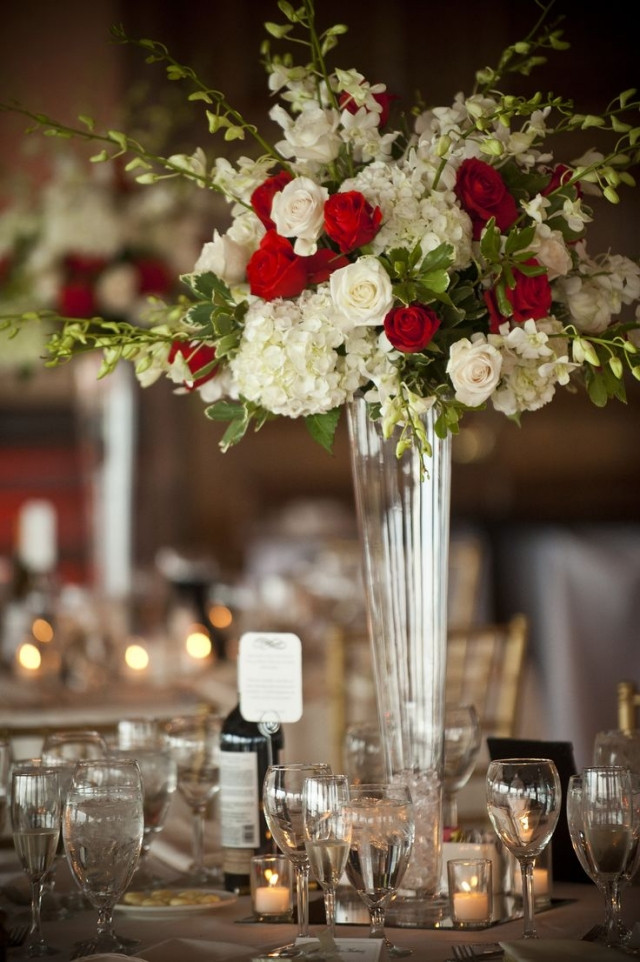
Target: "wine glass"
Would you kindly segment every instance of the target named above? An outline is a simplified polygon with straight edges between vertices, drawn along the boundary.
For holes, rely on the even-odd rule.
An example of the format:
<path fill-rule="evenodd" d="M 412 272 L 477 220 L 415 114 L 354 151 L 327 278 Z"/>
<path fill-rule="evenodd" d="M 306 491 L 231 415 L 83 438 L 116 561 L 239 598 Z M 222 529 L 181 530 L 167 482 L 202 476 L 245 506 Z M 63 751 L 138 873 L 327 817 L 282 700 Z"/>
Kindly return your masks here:
<path fill-rule="evenodd" d="M 343 766 L 351 784 L 380 782 L 385 780 L 385 761 L 380 728 L 377 722 L 366 721 L 351 724 L 347 727 L 343 740 Z"/>
<path fill-rule="evenodd" d="M 349 797 L 349 783 L 346 775 L 327 775 L 307 778 L 303 784 L 302 803 L 305 848 L 309 861 L 311 873 L 323 890 L 327 926 L 331 938 L 335 939 L 335 910 L 336 888 L 345 869 L 351 838 L 351 824 L 347 804 Z"/>
<path fill-rule="evenodd" d="M 27 956 L 32 957 L 54 954 L 59 950 L 49 946 L 43 937 L 41 929 L 41 902 L 43 881 L 54 860 L 60 832 L 61 818 L 61 804 L 58 774 L 56 770 L 39 765 L 30 766 L 26 765 L 13 771 L 11 791 L 11 821 L 14 846 L 23 869 L 31 883 L 31 925 L 25 950 Z"/>
<path fill-rule="evenodd" d="M 561 806 L 561 787 L 558 772 L 553 761 L 549 759 L 523 758 L 512 758 L 490 761 L 487 773 L 487 809 L 493 827 L 506 848 L 515 856 L 521 867 L 524 922 L 524 939 L 537 938 L 534 910 L 533 867 L 535 860 L 550 840 L 557 823 Z"/>
<path fill-rule="evenodd" d="M 153 888 L 164 884 L 164 879 L 152 873 L 148 867 L 148 857 L 152 842 L 156 835 L 162 831 L 177 784 L 177 766 L 176 761 L 168 745 L 159 744 L 154 748 L 148 742 L 146 747 L 121 750 L 113 753 L 114 757 L 134 759 L 138 764 L 142 776 L 144 819 L 143 836 L 140 857 L 131 882 L 131 887 Z"/>
<path fill-rule="evenodd" d="M 590 869 L 589 873 L 603 893 L 605 905 L 604 934 L 602 940 L 606 945 L 620 947 L 628 937 L 620 916 L 620 887 L 630 859 L 635 860 L 634 833 L 637 829 L 634 811 L 634 799 L 630 772 L 620 767 L 595 766 L 583 769 L 581 783 L 581 810 L 585 852 Z"/>
<path fill-rule="evenodd" d="M 351 843 L 346 866 L 346 875 L 369 910 L 370 922 L 369 938 L 384 939 L 388 955 L 402 956 L 411 954 L 413 950 L 392 944 L 386 937 L 384 926 L 387 908 L 403 877 L 410 859 L 415 835 L 414 809 L 408 786 L 390 783 L 364 783 L 351 787 L 348 808 L 351 819 Z"/>
<path fill-rule="evenodd" d="M 117 724 L 117 745 L 119 750 L 129 750 L 135 748 L 154 747 L 166 739 L 158 720 L 141 717 L 133 717 L 119 720 Z"/>
<path fill-rule="evenodd" d="M 177 766 L 177 789 L 191 810 L 193 817 L 193 860 L 190 870 L 184 878 L 185 882 L 197 885 L 211 883 L 215 876 L 205 865 L 204 854 L 204 833 L 207 808 L 220 789 L 220 740 L 222 719 L 214 714 L 175 717 L 167 726 L 170 749 Z"/>
<path fill-rule="evenodd" d="M 42 764 L 58 768 L 61 793 L 61 804 L 63 809 L 67 791 L 71 782 L 76 763 L 81 760 L 102 758 L 107 754 L 108 748 L 107 742 L 97 731 L 90 729 L 71 730 L 56 730 L 44 737 L 41 752 Z M 80 893 L 72 893 L 62 902 L 55 895 L 55 881 L 58 864 L 64 860 L 64 847 L 61 831 L 55 860 L 46 878 L 43 888 L 43 903 L 42 918 L 57 920 L 68 918 L 69 910 L 83 910 L 87 904 Z"/>
<path fill-rule="evenodd" d="M 141 848 L 144 822 L 142 781 L 138 764 L 133 760 L 108 757 L 103 759 L 81 761 L 76 766 L 63 811 L 63 837 L 66 856 L 74 878 L 93 907 L 98 910 L 96 938 L 75 945 L 77 955 L 117 952 L 126 953 L 131 940 L 124 941 L 113 932 L 113 908 L 127 887 L 135 869 Z"/>
<path fill-rule="evenodd" d="M 457 794 L 467 783 L 474 769 L 481 743 L 481 733 L 479 720 L 475 707 L 469 703 L 464 705 L 448 705 L 445 710 L 444 743 L 443 821 L 443 826 L 448 829 L 455 829 L 458 824 Z"/>
<path fill-rule="evenodd" d="M 267 768 L 263 785 L 263 806 L 266 823 L 279 849 L 293 863 L 296 880 L 298 937 L 305 938 L 309 936 L 308 913 L 308 885 L 310 865 L 305 845 L 302 799 L 303 787 L 307 778 L 331 774 L 330 765 L 323 763 L 292 763 L 280 765 L 272 765 Z M 296 953 L 294 944 L 276 950 L 281 957 Z"/>

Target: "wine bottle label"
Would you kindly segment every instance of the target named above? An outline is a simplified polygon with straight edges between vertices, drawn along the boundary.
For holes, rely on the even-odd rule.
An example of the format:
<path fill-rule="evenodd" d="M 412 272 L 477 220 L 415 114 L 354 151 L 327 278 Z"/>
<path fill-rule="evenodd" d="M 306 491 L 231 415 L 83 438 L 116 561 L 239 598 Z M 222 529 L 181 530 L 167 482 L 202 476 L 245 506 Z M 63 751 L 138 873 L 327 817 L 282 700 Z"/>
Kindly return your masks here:
<path fill-rule="evenodd" d="M 223 847 L 222 852 L 223 870 L 225 874 L 244 877 L 250 875 L 251 867 L 251 860 L 253 853 L 251 849 L 229 848 Z"/>
<path fill-rule="evenodd" d="M 220 815 L 221 833 L 225 848 L 248 849 L 257 849 L 260 844 L 259 814 L 258 757 L 255 752 L 244 752 L 222 751 L 220 755 Z"/>

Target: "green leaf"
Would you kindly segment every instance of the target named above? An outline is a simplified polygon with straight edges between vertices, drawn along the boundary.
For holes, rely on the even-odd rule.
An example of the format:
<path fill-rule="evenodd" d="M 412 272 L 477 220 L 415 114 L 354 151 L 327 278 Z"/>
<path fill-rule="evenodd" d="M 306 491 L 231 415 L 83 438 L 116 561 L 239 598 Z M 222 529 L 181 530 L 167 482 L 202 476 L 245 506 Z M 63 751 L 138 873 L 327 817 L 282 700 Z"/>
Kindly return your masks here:
<path fill-rule="evenodd" d="M 220 400 L 205 408 L 205 414 L 209 419 L 217 421 L 237 421 L 248 420 L 248 415 L 245 407 L 241 403 L 228 401 L 224 400 Z"/>
<path fill-rule="evenodd" d="M 321 414 L 306 416 L 305 423 L 313 439 L 330 453 L 332 452 L 335 434 L 340 417 L 340 408 L 335 408 L 330 411 Z"/>

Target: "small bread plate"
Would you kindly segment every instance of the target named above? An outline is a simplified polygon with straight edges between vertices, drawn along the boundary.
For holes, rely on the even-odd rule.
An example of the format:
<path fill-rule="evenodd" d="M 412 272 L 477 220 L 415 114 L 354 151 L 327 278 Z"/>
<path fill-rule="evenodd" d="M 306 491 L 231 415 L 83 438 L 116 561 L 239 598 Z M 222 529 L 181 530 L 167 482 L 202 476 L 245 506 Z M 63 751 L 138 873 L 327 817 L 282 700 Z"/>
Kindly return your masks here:
<path fill-rule="evenodd" d="M 237 900 L 237 895 L 223 890 L 202 888 L 177 889 L 133 890 L 126 892 L 121 901 L 116 904 L 115 910 L 140 919 L 147 918 L 205 913 L 228 905 Z"/>

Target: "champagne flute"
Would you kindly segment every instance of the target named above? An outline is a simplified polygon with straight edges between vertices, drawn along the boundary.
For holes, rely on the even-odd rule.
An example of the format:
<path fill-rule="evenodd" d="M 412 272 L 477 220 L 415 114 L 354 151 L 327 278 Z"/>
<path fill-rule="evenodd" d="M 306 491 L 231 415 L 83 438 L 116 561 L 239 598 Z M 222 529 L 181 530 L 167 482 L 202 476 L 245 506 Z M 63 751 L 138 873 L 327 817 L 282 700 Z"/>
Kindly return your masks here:
<path fill-rule="evenodd" d="M 384 926 L 387 908 L 405 873 L 411 855 L 415 834 L 415 822 L 413 804 L 408 786 L 391 783 L 363 783 L 351 787 L 348 809 L 351 817 L 351 843 L 345 872 L 369 911 L 370 921 L 369 938 L 383 939 L 389 956 L 410 955 L 413 950 L 394 945 L 386 937 Z"/>
<path fill-rule="evenodd" d="M 94 939 L 75 945 L 76 956 L 113 952 L 126 953 L 132 940 L 125 942 L 116 935 L 113 926 L 114 906 L 128 886 L 139 856 L 143 832 L 143 796 L 140 770 L 135 760 L 108 758 L 82 761 L 77 764 L 63 810 L 63 838 L 67 859 L 75 880 L 98 913 L 97 931 Z"/>
<path fill-rule="evenodd" d="M 444 744 L 443 818 L 443 826 L 447 829 L 455 829 L 458 825 L 457 794 L 467 783 L 474 769 L 481 743 L 481 733 L 479 720 L 475 707 L 469 703 L 464 705 L 447 705 L 445 709 Z"/>
<path fill-rule="evenodd" d="M 557 823 L 561 807 L 561 786 L 555 763 L 551 759 L 521 758 L 490 761 L 487 773 L 487 806 L 489 817 L 499 838 L 520 864 L 522 879 L 524 926 L 524 939 L 537 938 L 534 910 L 533 867 L 535 860 L 550 840 Z"/>
<path fill-rule="evenodd" d="M 592 877 L 598 880 L 598 886 L 604 894 L 605 907 L 604 936 L 602 940 L 606 945 L 618 947 L 625 943 L 626 933 L 620 917 L 620 886 L 631 854 L 634 858 L 634 803 L 631 777 L 629 771 L 620 767 L 599 767 L 583 768 L 582 775 L 581 808 L 585 850 Z"/>
<path fill-rule="evenodd" d="M 292 863 L 295 869 L 298 928 L 298 937 L 305 938 L 309 936 L 308 911 L 308 886 L 310 865 L 305 846 L 302 800 L 304 783 L 307 778 L 332 774 L 329 765 L 322 763 L 291 763 L 280 765 L 272 765 L 267 768 L 263 785 L 263 806 L 266 823 L 279 849 Z M 296 953 L 295 944 L 276 950 L 282 958 Z"/>
<path fill-rule="evenodd" d="M 327 926 L 331 938 L 335 940 L 335 908 L 336 888 L 345 869 L 351 837 L 351 824 L 347 806 L 349 798 L 349 783 L 346 775 L 327 775 L 307 778 L 303 784 L 302 806 L 306 853 L 309 859 L 311 873 L 323 890 Z"/>
<path fill-rule="evenodd" d="M 211 883 L 215 876 L 205 865 L 204 844 L 205 820 L 208 806 L 220 790 L 220 740 L 222 719 L 214 714 L 175 717 L 167 726 L 170 749 L 177 766 L 177 789 L 191 810 L 193 818 L 193 860 L 190 870 L 183 880 L 187 883 L 198 885 Z"/>
<path fill-rule="evenodd" d="M 28 958 L 55 954 L 58 950 L 53 948 L 44 940 L 41 929 L 41 903 L 44 878 L 53 863 L 60 832 L 61 816 L 60 790 L 57 770 L 42 766 L 25 766 L 13 772 L 11 792 L 11 820 L 14 845 L 23 869 L 31 883 L 31 925 L 25 951 Z"/>

